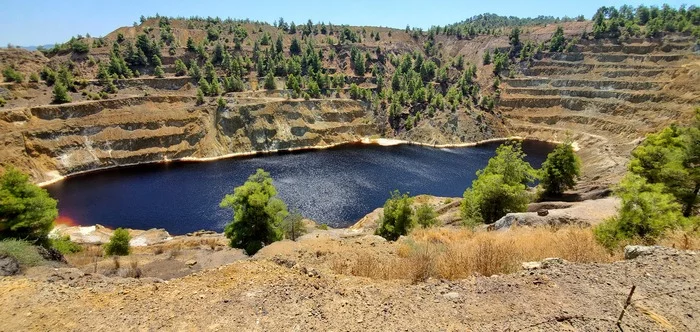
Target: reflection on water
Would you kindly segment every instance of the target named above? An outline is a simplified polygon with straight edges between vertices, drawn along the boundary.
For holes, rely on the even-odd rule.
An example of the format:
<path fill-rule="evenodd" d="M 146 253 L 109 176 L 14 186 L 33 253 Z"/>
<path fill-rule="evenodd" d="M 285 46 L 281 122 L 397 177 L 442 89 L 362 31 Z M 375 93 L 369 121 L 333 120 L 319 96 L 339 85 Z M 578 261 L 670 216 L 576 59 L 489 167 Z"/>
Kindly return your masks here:
<path fill-rule="evenodd" d="M 220 209 L 218 205 L 224 195 L 243 183 L 258 167 L 271 173 L 280 196 L 292 209 L 297 209 L 306 217 L 336 227 L 349 226 L 374 209 L 383 205 L 391 190 L 395 189 L 415 195 L 422 194 L 459 197 L 471 183 L 477 170 L 484 167 L 500 143 L 490 143 L 476 147 L 440 149 L 408 145 L 390 146 L 352 145 L 317 151 L 283 153 L 258 157 L 238 158 L 202 163 L 176 163 L 139 166 L 102 171 L 74 177 L 47 187 L 50 193 L 59 200 L 59 210 L 62 218 L 81 225 L 101 224 L 110 227 L 125 227 L 139 229 L 164 228 L 173 234 L 181 234 L 202 229 L 221 231 L 232 217 L 230 210 Z M 553 146 L 547 143 L 526 141 L 523 145 L 528 160 L 535 168 L 539 166 Z"/>

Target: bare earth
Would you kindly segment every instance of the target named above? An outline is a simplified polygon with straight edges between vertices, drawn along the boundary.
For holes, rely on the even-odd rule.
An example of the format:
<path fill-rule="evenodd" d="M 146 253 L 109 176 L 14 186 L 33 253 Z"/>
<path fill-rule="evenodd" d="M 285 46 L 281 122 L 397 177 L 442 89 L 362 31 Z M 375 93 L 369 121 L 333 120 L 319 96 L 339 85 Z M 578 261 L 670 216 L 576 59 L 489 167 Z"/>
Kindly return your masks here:
<path fill-rule="evenodd" d="M 697 331 L 700 327 L 700 257 L 696 252 L 665 249 L 650 256 L 608 264 L 567 264 L 503 276 L 477 277 L 458 281 L 430 280 L 415 285 L 404 281 L 380 281 L 321 272 L 296 265 L 292 267 L 266 259 L 246 260 L 169 281 L 110 278 L 82 273 L 74 269 L 45 269 L 34 273 L 33 277 L 7 277 L 0 280 L 0 331 L 76 330 L 81 331 L 112 330 L 304 330 L 347 331 L 380 330 L 384 331 L 453 330 L 499 331 L 504 330 L 612 330 L 632 285 L 638 286 L 620 326 L 625 330 L 657 331 L 662 330 Z"/>

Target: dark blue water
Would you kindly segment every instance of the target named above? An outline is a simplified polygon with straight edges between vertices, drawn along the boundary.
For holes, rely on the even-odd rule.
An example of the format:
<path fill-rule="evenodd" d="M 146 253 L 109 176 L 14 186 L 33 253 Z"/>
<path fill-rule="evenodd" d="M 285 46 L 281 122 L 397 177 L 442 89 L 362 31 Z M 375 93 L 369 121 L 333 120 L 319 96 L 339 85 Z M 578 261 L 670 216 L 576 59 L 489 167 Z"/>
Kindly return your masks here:
<path fill-rule="evenodd" d="M 148 165 L 115 169 L 80 175 L 45 187 L 58 201 L 60 215 L 80 225 L 101 224 L 111 228 L 124 227 L 137 229 L 164 228 L 172 234 L 182 234 L 202 229 L 221 231 L 232 218 L 232 211 L 217 207 L 223 196 L 241 184 L 259 167 L 271 173 L 280 196 L 291 209 L 297 209 L 306 217 L 334 227 L 348 226 L 384 203 L 394 188 L 412 195 L 427 194 L 439 196 L 460 197 L 475 177 L 475 172 L 486 165 L 500 143 L 494 143 L 474 147 L 441 149 L 406 145 L 384 147 L 371 145 L 349 145 L 325 150 L 284 153 L 245 158 L 236 158 L 204 163 L 176 163 Z M 532 166 L 538 168 L 554 146 L 541 142 L 525 141 L 523 147 Z"/>

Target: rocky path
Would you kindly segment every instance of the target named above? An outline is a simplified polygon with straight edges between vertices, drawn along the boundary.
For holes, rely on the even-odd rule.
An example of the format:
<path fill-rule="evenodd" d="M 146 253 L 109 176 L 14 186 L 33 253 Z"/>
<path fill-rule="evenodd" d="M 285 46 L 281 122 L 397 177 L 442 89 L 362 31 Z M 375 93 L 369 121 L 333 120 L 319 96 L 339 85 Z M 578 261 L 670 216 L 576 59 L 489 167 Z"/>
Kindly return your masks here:
<path fill-rule="evenodd" d="M 659 331 L 663 330 L 700 331 L 700 254 L 661 248 L 651 255 L 611 264 L 565 264 L 503 276 L 479 277 L 458 281 L 429 280 L 425 283 L 411 284 L 404 281 L 380 281 L 327 273 L 270 260 L 241 261 L 213 270 L 204 271 L 165 283 L 156 280 L 112 279 L 94 275 L 85 275 L 75 270 L 47 270 L 32 277 L 8 277 L 0 280 L 0 331 L 97 330 L 234 330 L 257 331 L 280 330 L 358 331 L 377 330 L 386 331 L 427 330 L 460 331 L 617 330 L 615 323 L 632 285 L 638 286 L 621 324 L 623 330 Z"/>

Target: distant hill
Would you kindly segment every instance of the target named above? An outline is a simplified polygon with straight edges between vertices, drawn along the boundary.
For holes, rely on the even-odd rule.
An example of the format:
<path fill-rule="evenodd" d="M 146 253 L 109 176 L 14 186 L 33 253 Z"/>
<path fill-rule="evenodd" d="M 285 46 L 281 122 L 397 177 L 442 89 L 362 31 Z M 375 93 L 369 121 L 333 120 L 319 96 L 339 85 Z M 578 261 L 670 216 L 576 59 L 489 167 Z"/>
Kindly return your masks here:
<path fill-rule="evenodd" d="M 40 48 L 50 49 L 51 48 L 55 46 L 55 44 L 47 44 L 43 45 L 27 46 L 19 46 L 20 48 L 25 49 L 31 51 L 35 51 Z"/>

